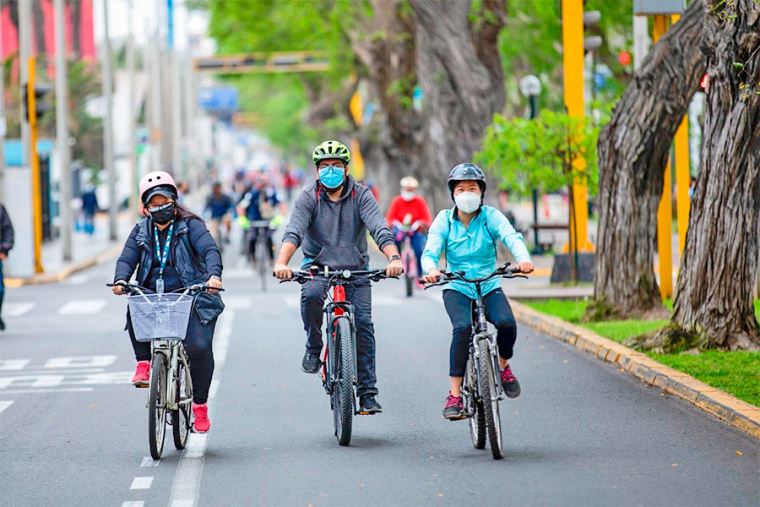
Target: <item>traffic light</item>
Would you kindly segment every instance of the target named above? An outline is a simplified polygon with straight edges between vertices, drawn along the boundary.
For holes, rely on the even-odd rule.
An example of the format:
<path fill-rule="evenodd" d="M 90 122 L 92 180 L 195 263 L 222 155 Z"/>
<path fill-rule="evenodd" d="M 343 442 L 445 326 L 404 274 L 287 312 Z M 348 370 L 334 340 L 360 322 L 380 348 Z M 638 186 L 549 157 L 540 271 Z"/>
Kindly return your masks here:
<path fill-rule="evenodd" d="M 34 110 L 34 123 L 40 120 L 43 115 L 53 107 L 47 102 L 46 98 L 52 90 L 52 86 L 45 84 L 34 84 L 34 92 L 32 97 L 29 93 L 29 87 L 26 82 L 23 86 L 23 96 L 24 114 L 25 120 L 29 123 L 33 123 L 30 112 Z"/>
<path fill-rule="evenodd" d="M 594 51 L 600 48 L 603 43 L 602 37 L 598 35 L 586 35 L 586 31 L 590 28 L 598 28 L 601 19 L 601 15 L 600 11 L 593 10 L 595 11 L 587 11 L 583 12 L 583 17 L 584 37 L 583 41 L 584 47 L 584 52 Z"/>

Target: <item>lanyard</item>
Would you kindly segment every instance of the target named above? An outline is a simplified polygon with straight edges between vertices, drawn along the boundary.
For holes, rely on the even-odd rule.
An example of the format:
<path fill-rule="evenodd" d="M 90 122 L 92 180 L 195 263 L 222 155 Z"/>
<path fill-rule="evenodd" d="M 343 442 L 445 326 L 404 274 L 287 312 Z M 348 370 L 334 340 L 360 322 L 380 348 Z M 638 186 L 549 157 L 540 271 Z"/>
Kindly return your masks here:
<path fill-rule="evenodd" d="M 173 220 L 168 230 L 168 231 L 162 255 L 159 241 L 158 228 L 154 226 L 154 242 L 156 250 L 156 255 L 159 262 L 159 277 L 162 281 L 165 266 L 168 259 L 171 242 L 173 234 L 174 223 Z"/>

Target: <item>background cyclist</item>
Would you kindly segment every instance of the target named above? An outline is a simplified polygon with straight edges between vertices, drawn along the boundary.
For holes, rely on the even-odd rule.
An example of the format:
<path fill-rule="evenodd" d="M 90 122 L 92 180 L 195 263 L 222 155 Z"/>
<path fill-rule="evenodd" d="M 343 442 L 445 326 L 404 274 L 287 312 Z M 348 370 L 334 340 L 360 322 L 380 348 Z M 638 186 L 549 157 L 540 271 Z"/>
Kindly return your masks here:
<path fill-rule="evenodd" d="M 284 205 L 274 186 L 270 184 L 268 174 L 263 171 L 258 171 L 252 175 L 254 180 L 252 188 L 246 192 L 238 206 L 238 213 L 246 217 L 249 222 L 262 221 L 271 221 L 282 209 Z M 250 257 L 256 263 L 256 242 L 260 234 L 266 235 L 267 247 L 270 262 L 274 260 L 273 230 L 270 226 L 262 227 L 255 227 L 251 226 L 246 237 Z"/>
<path fill-rule="evenodd" d="M 432 219 L 429 207 L 423 196 L 417 194 L 419 183 L 414 177 L 408 176 L 400 180 L 401 193 L 393 198 L 386 215 L 386 220 L 392 231 L 396 245 L 400 249 L 405 237 L 405 232 L 401 225 L 411 226 L 416 229 L 411 237 L 411 242 L 417 261 L 418 276 L 422 278 L 421 256 L 425 246 L 426 234 L 431 223 Z"/>
<path fill-rule="evenodd" d="M 439 257 L 445 252 L 448 271 L 463 271 L 468 279 L 489 276 L 497 266 L 496 240 L 505 244 L 515 258 L 520 271 L 527 273 L 533 271 L 533 264 L 521 234 L 517 233 L 503 214 L 493 207 L 482 205 L 487 185 L 483 170 L 474 164 L 464 163 L 452 168 L 448 178 L 448 186 L 455 204 L 454 208 L 441 211 L 432 224 L 422 259 L 425 281 L 432 283 L 439 281 L 441 274 L 438 268 Z M 444 418 L 457 419 L 462 418 L 463 402 L 461 396 L 461 387 L 468 355 L 472 325 L 471 304 L 477 297 L 473 284 L 453 280 L 443 292 L 443 300 L 453 328 L 450 356 L 450 389 L 443 412 Z M 507 299 L 500 286 L 501 278 L 494 278 L 482 285 L 487 319 L 496 326 L 501 383 L 507 396 L 513 398 L 520 395 L 520 386 L 507 361 L 513 356 L 513 349 L 516 338 L 516 323 Z"/>
<path fill-rule="evenodd" d="M 171 175 L 161 170 L 146 174 L 140 181 L 139 188 L 145 218 L 134 226 L 116 263 L 114 283 L 129 281 L 136 272 L 136 283 L 154 292 L 162 284 L 165 292 L 204 282 L 215 288 L 221 288 L 222 260 L 217 245 L 201 219 L 177 203 L 177 187 Z M 184 346 L 189 359 L 193 390 L 193 402 L 194 428 L 196 432 L 206 432 L 211 428 L 206 404 L 214 369 L 212 343 L 216 319 L 224 307 L 218 293 L 203 293 L 198 295 L 191 314 Z M 137 387 L 146 386 L 150 377 L 151 343 L 136 341 L 130 317 L 127 311 L 127 327 L 137 361 L 136 370 L 131 382 Z M 112 289 L 117 296 L 125 293 L 124 288 L 117 286 Z M 202 321 L 199 314 L 202 310 L 204 317 Z"/>
<path fill-rule="evenodd" d="M 230 196 L 223 192 L 221 183 L 216 181 L 213 185 L 211 194 L 207 198 L 204 209 L 204 213 L 209 213 L 215 238 L 217 239 L 221 237 L 220 231 L 217 229 L 223 226 L 226 231 L 224 238 L 224 243 L 229 243 L 230 239 L 232 219 L 231 214 L 234 210 L 233 202 Z"/>
<path fill-rule="evenodd" d="M 274 275 L 281 279 L 290 279 L 293 275 L 288 263 L 298 247 L 302 247 L 304 258 L 302 270 L 312 266 L 327 266 L 332 269 L 367 270 L 369 259 L 367 252 L 367 230 L 389 261 L 386 272 L 390 276 L 399 276 L 403 271 L 399 253 L 376 201 L 367 187 L 357 184 L 348 173 L 350 153 L 347 147 L 338 141 L 328 140 L 317 146 L 313 153 L 313 161 L 317 170 L 317 180 L 305 188 L 297 198 L 274 269 Z M 347 286 L 347 299 L 354 305 L 357 347 L 358 389 L 361 413 L 372 414 L 381 412 L 382 408 L 375 398 L 378 392 L 376 385 L 375 341 L 371 310 L 371 289 L 369 280 Z M 301 364 L 305 373 L 316 373 L 321 365 L 323 305 L 328 287 L 326 280 L 316 279 L 302 285 L 301 313 L 307 335 L 306 351 Z"/>

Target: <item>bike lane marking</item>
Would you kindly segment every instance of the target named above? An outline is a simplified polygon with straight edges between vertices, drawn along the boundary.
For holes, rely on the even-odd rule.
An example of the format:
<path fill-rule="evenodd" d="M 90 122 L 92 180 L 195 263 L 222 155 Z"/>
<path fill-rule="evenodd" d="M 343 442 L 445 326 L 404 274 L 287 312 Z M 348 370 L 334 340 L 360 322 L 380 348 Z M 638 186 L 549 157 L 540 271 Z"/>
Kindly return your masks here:
<path fill-rule="evenodd" d="M 198 501 L 205 454 L 208 441 L 208 434 L 191 433 L 187 446 L 180 458 L 172 487 L 169 505 L 173 507 L 194 507 Z M 234 319 L 234 311 L 229 309 L 220 316 L 219 335 L 214 341 L 214 353 L 216 365 L 215 372 L 216 379 L 212 383 L 212 390 L 215 397 L 220 382 L 219 377 L 225 366 Z M 216 410 L 211 393 L 208 400 L 210 418 Z"/>
<path fill-rule="evenodd" d="M 74 301 L 70 301 L 59 308 L 57 313 L 60 315 L 86 315 L 99 313 L 106 305 L 106 300 L 76 300 Z"/>
<path fill-rule="evenodd" d="M 11 405 L 15 402 L 13 401 L 0 401 L 0 413 L 1 413 Z"/>
<path fill-rule="evenodd" d="M 23 315 L 31 310 L 35 306 L 35 302 L 13 302 L 11 303 L 6 303 L 3 310 L 6 317 L 18 317 Z"/>
<path fill-rule="evenodd" d="M 144 501 L 126 501 L 121 504 L 121 507 L 144 507 Z"/>
<path fill-rule="evenodd" d="M 153 480 L 153 476 L 140 476 L 134 478 L 130 487 L 131 490 L 144 490 L 148 489 L 152 486 Z"/>

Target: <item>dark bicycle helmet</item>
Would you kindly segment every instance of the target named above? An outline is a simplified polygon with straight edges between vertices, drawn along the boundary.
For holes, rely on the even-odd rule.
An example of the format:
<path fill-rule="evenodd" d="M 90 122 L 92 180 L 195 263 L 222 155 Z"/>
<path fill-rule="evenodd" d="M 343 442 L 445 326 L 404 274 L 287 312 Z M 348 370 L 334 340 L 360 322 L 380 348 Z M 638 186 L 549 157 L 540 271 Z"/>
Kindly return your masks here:
<path fill-rule="evenodd" d="M 453 199 L 453 192 L 456 184 L 461 181 L 476 181 L 481 189 L 481 193 L 484 195 L 487 187 L 485 174 L 479 166 L 471 163 L 461 163 L 452 169 L 448 177 L 448 186 Z"/>

